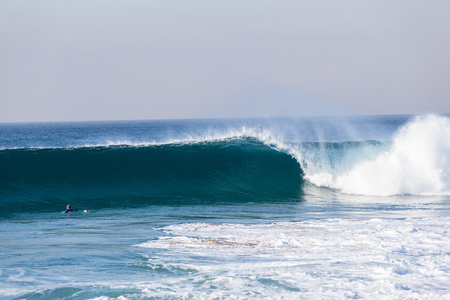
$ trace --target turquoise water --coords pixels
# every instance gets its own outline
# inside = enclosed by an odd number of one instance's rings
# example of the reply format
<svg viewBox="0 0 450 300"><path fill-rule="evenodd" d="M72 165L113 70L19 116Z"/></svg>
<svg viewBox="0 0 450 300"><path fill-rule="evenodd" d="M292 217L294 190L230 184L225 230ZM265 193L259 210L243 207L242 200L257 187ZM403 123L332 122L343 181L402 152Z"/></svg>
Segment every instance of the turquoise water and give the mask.
<svg viewBox="0 0 450 300"><path fill-rule="evenodd" d="M209 120L24 124L0 124L0 238L0 299L131 299L328 298L449 298L450 245L449 240L449 177L450 121L444 116L380 116L376 117L253 120ZM89 212L61 213L67 204Z"/></svg>

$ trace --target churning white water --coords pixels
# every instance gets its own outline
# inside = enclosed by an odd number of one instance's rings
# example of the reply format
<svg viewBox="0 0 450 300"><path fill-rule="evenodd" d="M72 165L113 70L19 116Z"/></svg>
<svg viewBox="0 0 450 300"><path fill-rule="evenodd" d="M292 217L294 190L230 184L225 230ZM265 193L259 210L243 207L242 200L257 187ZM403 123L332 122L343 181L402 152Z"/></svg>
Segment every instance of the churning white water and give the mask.
<svg viewBox="0 0 450 300"><path fill-rule="evenodd" d="M409 194L418 195L450 195L450 121L447 117L435 116L425 116L417 118L403 127L395 134L391 146L374 158L358 162L348 170L343 172L327 170L317 170L314 165L306 169L305 177L316 185L329 187L337 189L345 193L354 194L383 196ZM352 164L352 160L350 156L347 163Z"/></svg>

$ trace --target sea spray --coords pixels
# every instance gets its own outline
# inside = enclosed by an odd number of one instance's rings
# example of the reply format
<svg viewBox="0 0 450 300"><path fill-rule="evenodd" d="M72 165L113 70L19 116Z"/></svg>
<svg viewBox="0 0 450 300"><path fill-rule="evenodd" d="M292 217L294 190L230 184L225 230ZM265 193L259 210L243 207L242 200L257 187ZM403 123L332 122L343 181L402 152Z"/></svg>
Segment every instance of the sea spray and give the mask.
<svg viewBox="0 0 450 300"><path fill-rule="evenodd" d="M394 137L390 147L372 159L367 159L352 165L353 161L347 160L351 170L337 170L318 168L315 163L310 167L305 168L305 178L318 185L337 189L345 193L352 194L384 196L407 194L422 195L450 195L450 120L445 117L431 115L418 117L401 128Z"/></svg>

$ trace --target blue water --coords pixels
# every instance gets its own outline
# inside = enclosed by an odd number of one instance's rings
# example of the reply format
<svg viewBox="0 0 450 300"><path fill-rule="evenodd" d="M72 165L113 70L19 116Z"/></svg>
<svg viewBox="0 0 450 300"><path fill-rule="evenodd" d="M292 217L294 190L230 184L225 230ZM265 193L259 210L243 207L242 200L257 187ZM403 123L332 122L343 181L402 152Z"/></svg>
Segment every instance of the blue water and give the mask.
<svg viewBox="0 0 450 300"><path fill-rule="evenodd" d="M445 116L369 116L355 117L201 120L9 124L0 125L0 299L126 299L333 298L444 298L450 296L450 255L449 214L450 200L450 120ZM79 211L75 213L62 213L68 203Z"/></svg>

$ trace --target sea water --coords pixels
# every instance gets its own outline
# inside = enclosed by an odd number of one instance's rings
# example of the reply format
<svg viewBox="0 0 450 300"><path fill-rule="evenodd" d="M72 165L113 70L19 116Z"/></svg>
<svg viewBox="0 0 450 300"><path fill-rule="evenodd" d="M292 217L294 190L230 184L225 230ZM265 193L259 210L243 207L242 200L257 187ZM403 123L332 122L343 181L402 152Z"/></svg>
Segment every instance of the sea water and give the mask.
<svg viewBox="0 0 450 300"><path fill-rule="evenodd" d="M450 119L446 116L385 116L253 119L7 124L0 125L0 299L337 299L352 298L375 299L450 299ZM62 214L67 204L81 211Z"/></svg>

